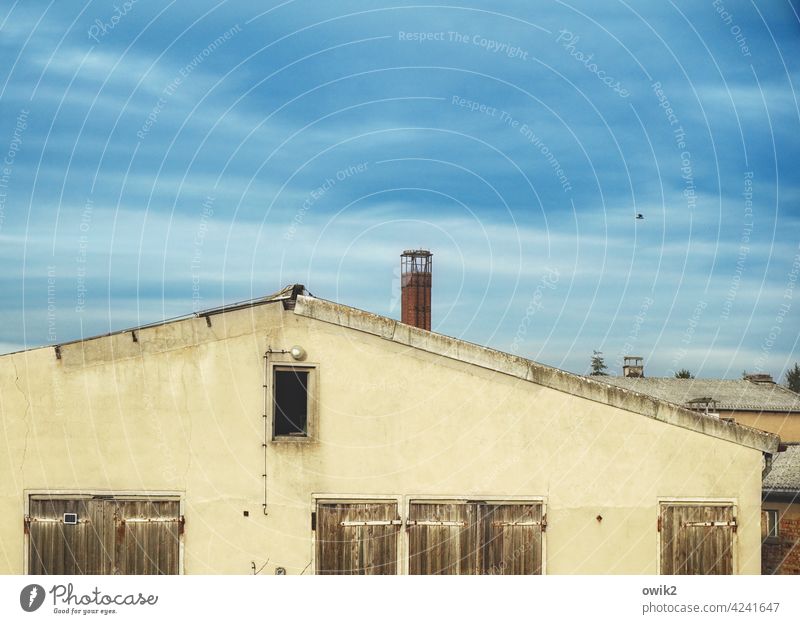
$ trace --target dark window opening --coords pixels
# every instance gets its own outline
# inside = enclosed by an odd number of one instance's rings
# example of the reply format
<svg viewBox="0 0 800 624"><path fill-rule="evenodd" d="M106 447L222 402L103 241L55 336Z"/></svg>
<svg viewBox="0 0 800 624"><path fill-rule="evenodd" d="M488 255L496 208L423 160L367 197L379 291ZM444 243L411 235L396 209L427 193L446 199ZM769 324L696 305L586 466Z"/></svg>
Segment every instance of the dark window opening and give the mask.
<svg viewBox="0 0 800 624"><path fill-rule="evenodd" d="M274 377L274 436L308 436L308 393L309 371L291 370L276 370Z"/></svg>
<svg viewBox="0 0 800 624"><path fill-rule="evenodd" d="M765 514L766 514L767 525L766 526L766 537L772 539L777 539L779 536L778 510L766 510Z"/></svg>

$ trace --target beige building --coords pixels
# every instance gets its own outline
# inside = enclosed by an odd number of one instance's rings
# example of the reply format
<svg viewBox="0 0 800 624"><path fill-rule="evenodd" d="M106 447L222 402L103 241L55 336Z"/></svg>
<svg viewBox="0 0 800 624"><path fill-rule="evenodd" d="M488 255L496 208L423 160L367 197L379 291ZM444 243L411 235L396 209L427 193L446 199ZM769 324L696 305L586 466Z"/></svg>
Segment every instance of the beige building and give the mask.
<svg viewBox="0 0 800 624"><path fill-rule="evenodd" d="M778 450L777 436L699 413L595 379L589 379L308 295L302 287L291 287L274 296L165 323L0 357L0 573L400 573L536 573L555 574L760 573L762 465Z"/></svg>
<svg viewBox="0 0 800 624"><path fill-rule="evenodd" d="M605 377L611 385L652 396L725 421L732 421L777 434L783 442L765 474L762 496L762 574L800 574L800 445L800 395L775 382L769 374L749 374L737 380L644 377L643 357L629 356L624 358L623 377Z"/></svg>

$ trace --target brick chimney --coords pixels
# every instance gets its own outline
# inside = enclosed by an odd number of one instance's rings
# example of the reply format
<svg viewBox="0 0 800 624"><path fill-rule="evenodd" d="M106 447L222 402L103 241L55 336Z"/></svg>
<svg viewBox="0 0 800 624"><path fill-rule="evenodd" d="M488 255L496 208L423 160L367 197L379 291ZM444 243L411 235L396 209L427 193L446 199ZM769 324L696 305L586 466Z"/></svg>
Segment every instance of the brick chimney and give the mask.
<svg viewBox="0 0 800 624"><path fill-rule="evenodd" d="M401 256L401 275L402 303L401 322L430 331L431 325L432 252L421 249L404 251Z"/></svg>

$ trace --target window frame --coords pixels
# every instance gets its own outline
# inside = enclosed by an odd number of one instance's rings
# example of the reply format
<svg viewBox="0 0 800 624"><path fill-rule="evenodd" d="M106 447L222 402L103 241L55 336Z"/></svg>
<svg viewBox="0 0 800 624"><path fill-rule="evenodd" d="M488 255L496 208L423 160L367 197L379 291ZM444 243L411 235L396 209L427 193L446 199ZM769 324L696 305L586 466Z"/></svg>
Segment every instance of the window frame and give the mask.
<svg viewBox="0 0 800 624"><path fill-rule="evenodd" d="M269 386L267 399L270 421L270 442L275 443L309 443L315 441L317 437L318 391L319 386L318 379L318 365L314 363L299 363L283 361L270 362L268 382ZM276 435L276 403L275 399L277 385L276 380L278 372L292 372L295 371L308 373L306 425L306 435Z"/></svg>
<svg viewBox="0 0 800 624"><path fill-rule="evenodd" d="M780 511L777 509L763 509L767 516L767 532L763 539L768 543L778 543L780 539L780 529L779 525L780 521ZM774 523L769 522L771 518L774 518ZM770 528L773 529L771 532Z"/></svg>

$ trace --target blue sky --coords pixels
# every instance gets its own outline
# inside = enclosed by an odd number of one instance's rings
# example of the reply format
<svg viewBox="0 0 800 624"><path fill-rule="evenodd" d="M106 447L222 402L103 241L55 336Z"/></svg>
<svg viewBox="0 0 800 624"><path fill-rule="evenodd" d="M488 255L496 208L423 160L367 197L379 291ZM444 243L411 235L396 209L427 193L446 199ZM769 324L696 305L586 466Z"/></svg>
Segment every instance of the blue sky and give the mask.
<svg viewBox="0 0 800 624"><path fill-rule="evenodd" d="M624 354L644 355L647 375L661 376L686 367L699 376L736 378L744 369L781 375L798 358L800 242L800 109L795 91L800 63L800 18L790 2L439 2L436 6L380 1L115 2L4 2L0 8L0 229L0 352L72 340L266 294L290 283L304 283L315 295L397 318L399 252L411 246L434 250L433 329L583 374L593 349L602 350L613 373Z"/></svg>

